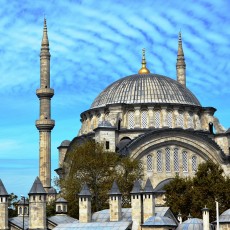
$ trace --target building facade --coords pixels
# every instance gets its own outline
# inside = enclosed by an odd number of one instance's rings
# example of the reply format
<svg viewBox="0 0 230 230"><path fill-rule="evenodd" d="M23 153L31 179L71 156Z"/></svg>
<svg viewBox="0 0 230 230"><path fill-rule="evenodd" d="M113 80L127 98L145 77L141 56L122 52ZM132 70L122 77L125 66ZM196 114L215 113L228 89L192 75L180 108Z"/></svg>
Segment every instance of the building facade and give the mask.
<svg viewBox="0 0 230 230"><path fill-rule="evenodd" d="M226 175L230 174L230 129L227 130L220 124L218 119L214 116L216 109L212 107L203 107L197 98L186 86L186 67L182 43L181 33L179 33L178 46L178 51L176 64L177 80L151 72L147 67L144 48L142 56L142 65L138 73L120 79L110 85L99 94L92 103L89 109L81 113L81 120L82 124L78 135L70 142L66 140L58 147L59 151L59 168L57 171L59 175L63 175L62 166L67 162L68 152L71 146L85 138L89 138L104 144L105 149L111 151L115 151L122 155L128 155L141 161L144 167L144 182L149 178L154 187L178 174L180 176L193 176L197 170L199 164L205 161L209 160L221 165Z"/></svg>

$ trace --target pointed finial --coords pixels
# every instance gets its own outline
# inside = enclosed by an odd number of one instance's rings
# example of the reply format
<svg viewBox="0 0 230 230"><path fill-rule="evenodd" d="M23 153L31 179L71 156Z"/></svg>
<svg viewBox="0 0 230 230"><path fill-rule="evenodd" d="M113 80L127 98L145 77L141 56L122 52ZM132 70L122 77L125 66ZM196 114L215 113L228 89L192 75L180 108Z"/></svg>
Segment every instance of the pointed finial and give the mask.
<svg viewBox="0 0 230 230"><path fill-rule="evenodd" d="M182 37L181 32L180 30L178 37L178 56L183 56L182 58L184 58L184 55L182 44Z"/></svg>
<svg viewBox="0 0 230 230"><path fill-rule="evenodd" d="M143 47L142 52L142 67L139 71L138 73L141 74L147 74L151 72L147 69L146 64L145 54L145 50Z"/></svg>
<svg viewBox="0 0 230 230"><path fill-rule="evenodd" d="M48 38L47 27L46 19L44 16L44 20L43 35L42 42L42 46L49 46L49 42Z"/></svg>

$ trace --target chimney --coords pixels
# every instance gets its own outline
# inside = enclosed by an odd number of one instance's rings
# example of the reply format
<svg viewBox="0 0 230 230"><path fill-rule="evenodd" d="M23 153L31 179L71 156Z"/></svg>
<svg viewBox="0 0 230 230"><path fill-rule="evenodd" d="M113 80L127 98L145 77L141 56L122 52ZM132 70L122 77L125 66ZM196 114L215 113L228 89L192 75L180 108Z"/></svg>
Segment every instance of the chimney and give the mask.
<svg viewBox="0 0 230 230"><path fill-rule="evenodd" d="M122 194L120 192L117 184L115 180L109 193L109 197L110 213L110 221L119 221L121 220L122 212L121 196Z"/></svg>
<svg viewBox="0 0 230 230"><path fill-rule="evenodd" d="M206 207L202 209L203 219L203 230L209 230L210 229L209 218L209 209L205 206Z"/></svg>
<svg viewBox="0 0 230 230"><path fill-rule="evenodd" d="M136 180L134 184L134 186L131 192L130 191L131 196L131 200L132 214L132 219L133 223L138 225L139 226L142 222L142 203L141 190L141 186L138 180Z"/></svg>
<svg viewBox="0 0 230 230"><path fill-rule="evenodd" d="M151 183L149 177L146 182L146 184L143 191L143 220L144 222L150 217L155 215L155 201L153 193L154 192L153 187Z"/></svg>
<svg viewBox="0 0 230 230"><path fill-rule="evenodd" d="M86 223L91 222L91 194L87 185L88 184L84 184L84 185L80 193L79 194L79 222L82 223Z"/></svg>

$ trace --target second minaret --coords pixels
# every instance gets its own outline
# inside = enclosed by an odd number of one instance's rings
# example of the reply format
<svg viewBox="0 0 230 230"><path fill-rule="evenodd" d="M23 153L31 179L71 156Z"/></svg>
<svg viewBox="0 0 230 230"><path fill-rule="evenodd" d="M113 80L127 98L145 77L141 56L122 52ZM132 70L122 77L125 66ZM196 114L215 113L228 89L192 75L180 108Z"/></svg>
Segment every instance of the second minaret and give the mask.
<svg viewBox="0 0 230 230"><path fill-rule="evenodd" d="M43 186L46 190L51 187L51 131L55 125L55 121L51 119L51 99L54 94L54 90L50 86L50 60L49 43L47 31L46 19L44 19L44 23L43 36L41 45L40 60L40 88L36 90L36 94L40 101L40 113L39 120L36 120L36 126L39 131L39 177L41 181Z"/></svg>

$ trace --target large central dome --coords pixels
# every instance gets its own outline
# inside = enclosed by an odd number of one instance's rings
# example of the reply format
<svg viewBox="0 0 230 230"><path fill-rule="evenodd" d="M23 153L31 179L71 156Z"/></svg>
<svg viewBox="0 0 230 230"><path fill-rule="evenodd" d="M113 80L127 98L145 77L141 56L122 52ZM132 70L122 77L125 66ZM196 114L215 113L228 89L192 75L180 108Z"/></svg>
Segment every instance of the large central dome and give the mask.
<svg viewBox="0 0 230 230"><path fill-rule="evenodd" d="M163 103L178 104L184 104L196 106L201 106L198 100L191 91L176 81L167 77L161 75L153 74L137 74L128 76L121 79L115 82L110 85L98 95L92 104L91 109L105 106L109 104L125 103L127 104L150 103L165 104Z"/></svg>

